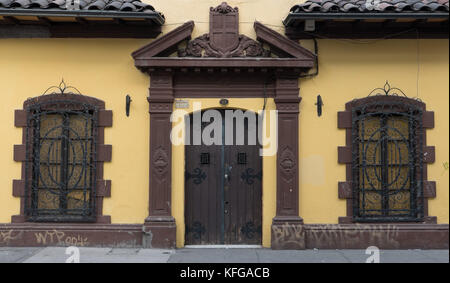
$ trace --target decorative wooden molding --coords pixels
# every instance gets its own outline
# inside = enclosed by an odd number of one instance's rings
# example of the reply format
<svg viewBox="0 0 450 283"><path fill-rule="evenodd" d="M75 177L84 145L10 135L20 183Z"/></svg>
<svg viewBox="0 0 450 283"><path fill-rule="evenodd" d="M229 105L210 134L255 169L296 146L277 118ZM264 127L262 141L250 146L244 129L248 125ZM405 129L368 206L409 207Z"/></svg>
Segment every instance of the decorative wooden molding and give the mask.
<svg viewBox="0 0 450 283"><path fill-rule="evenodd" d="M22 162L26 161L26 145L14 145L14 161L18 162Z"/></svg>
<svg viewBox="0 0 450 283"><path fill-rule="evenodd" d="M42 103L47 103L60 100L71 100L89 104L98 108L97 117L98 125L96 138L97 146L96 169L97 167L96 175L97 179L96 184L96 218L95 223L100 224L108 224L112 222L110 216L103 215L103 198L111 196L111 181L107 180L103 180L103 163L111 161L112 154L112 145L104 145L104 127L112 127L112 111L105 110L105 103L95 98L77 94L63 93L61 94L49 94L31 98L24 102L24 109L19 110L15 110L15 126L23 128L23 145L14 145L14 160L17 162L22 162L22 179L18 180L13 180L13 196L21 199L21 204L20 215L14 215L10 218L12 223L22 223L27 222L27 216L25 212L26 184L25 175L27 156L27 147L26 142L28 113L27 109L31 105Z"/></svg>
<svg viewBox="0 0 450 283"><path fill-rule="evenodd" d="M413 103L423 110L422 121L424 144L426 144L426 129L430 129L434 127L434 112L430 111L426 111L426 105L422 102L404 97L396 96L372 96L365 98L354 100L346 104L346 111L338 112L338 128L346 130L346 147L338 147L338 162L346 165L346 182L338 182L338 197L341 199L347 199L347 217L339 217L339 224L350 224L354 223L353 216L353 207L352 184L353 180L352 165L352 129L353 125L352 114L352 108L365 104L371 101L381 101L388 99L394 102L400 103L404 102ZM424 216L422 224L433 224L437 223L437 218L428 215L428 198L436 198L436 182L432 181L428 181L427 164L435 163L435 146L423 146L423 196Z"/></svg>
<svg viewBox="0 0 450 283"><path fill-rule="evenodd" d="M449 35L449 21L442 22L422 21L420 20L408 22L393 21L389 19L385 19L385 21L379 21L375 22L368 20L367 21L355 18L348 21L337 21L330 19L316 20L316 29L312 32L305 32L304 27L304 21L298 23L297 27L286 27L285 31L285 35L292 40L299 40L315 38L343 39L376 39L388 37L394 39L415 39L419 38L428 39L448 39ZM443 16L448 17L448 14Z"/></svg>
<svg viewBox="0 0 450 283"><path fill-rule="evenodd" d="M238 22L238 10L228 8L225 10L234 11L227 14L211 11L211 24L210 33L190 41L185 49L177 47L182 41L189 40L195 23L189 22L136 51L132 55L135 61L135 66L142 71L151 73L158 69L163 70L170 68L180 72L189 68L195 68L199 70L211 68L234 69L253 68L258 69L262 68L269 69L286 69L286 72L291 72L296 68L295 73L305 72L315 65L315 55L298 44L284 37L280 34L258 23L254 24L260 42L255 41L244 35L239 34L238 23L221 29L224 20L234 17L234 22ZM280 58L273 58L269 56L270 52L262 47L262 42L268 42L274 52ZM168 56L178 50L178 57ZM215 21L222 24L213 25Z"/></svg>
<svg viewBox="0 0 450 283"><path fill-rule="evenodd" d="M300 102L298 81L299 75L315 65L315 56L298 44L287 39L259 23L255 24L255 29L259 35L259 41L255 41L239 33L238 14L239 10L224 3L217 7L210 9L211 26L210 33L188 42L187 47L178 52L177 56L170 56L181 42L190 38L194 24L190 22L133 53L136 68L151 75L150 95L148 99L150 116L150 194L149 215L144 225L144 232L152 236L151 247L171 247L175 245L176 225L171 213L171 169L170 116L172 112L174 98L211 97L274 97L279 113L278 119L279 127L279 147L277 167L277 215L273 220L272 232L274 236L273 248L290 248L285 244L290 240L277 237L287 224L301 231L302 220L299 216L298 199L299 193L298 166L298 119ZM278 58L268 57L269 52L263 48L262 42L269 42ZM295 248L304 248L304 237L296 237L298 242ZM277 38L280 42L274 42Z"/></svg>
<svg viewBox="0 0 450 283"><path fill-rule="evenodd" d="M423 152L423 159L424 163L430 164L435 162L435 147L433 146L425 146Z"/></svg>
<svg viewBox="0 0 450 283"><path fill-rule="evenodd" d="M257 20L254 25L254 28L256 32L257 38L260 42L267 43L271 48L272 52L280 57L284 57L288 56L294 58L302 58L306 60L315 60L316 55L312 53L308 50L299 45L298 43L287 38L278 33L259 22Z"/></svg>
<svg viewBox="0 0 450 283"><path fill-rule="evenodd" d="M436 182L434 181L425 181L423 182L424 192L424 198L436 198Z"/></svg>
<svg viewBox="0 0 450 283"><path fill-rule="evenodd" d="M110 110L100 110L99 113L98 126L101 127L112 127L113 121L113 112Z"/></svg>
<svg viewBox="0 0 450 283"><path fill-rule="evenodd" d="M435 116L434 112L430 111L425 111L423 114L423 127L427 129L431 129L435 127Z"/></svg>
<svg viewBox="0 0 450 283"><path fill-rule="evenodd" d="M149 58L161 56L162 57L168 57L172 53L177 51L178 45L180 43L191 38L191 34L195 25L193 21L190 21L159 38L155 40L151 43L143 47L132 53L132 57L136 60L138 58Z"/></svg>
<svg viewBox="0 0 450 283"><path fill-rule="evenodd" d="M97 162L111 162L112 158L112 146L110 145L98 145L97 152Z"/></svg>
<svg viewBox="0 0 450 283"><path fill-rule="evenodd" d="M383 224L353 224L350 216L350 222L346 222L345 219L341 219L342 224L304 224L305 231L306 245L306 249L365 249L372 245L384 250L417 249L448 249L449 245L449 224L436 225L432 223L414 224L397 223Z"/></svg>
<svg viewBox="0 0 450 283"><path fill-rule="evenodd" d="M352 128L352 113L349 111L341 111L343 112L338 112L338 128L343 129L348 129Z"/></svg>
<svg viewBox="0 0 450 283"><path fill-rule="evenodd" d="M26 223L22 216L13 216L14 224L0 224L0 235L7 235L7 237L0 238L0 247L47 247L51 246L66 247L70 246L85 247L107 247L137 248L142 247L142 225L130 224L109 224L112 220L108 217L99 217L97 223L82 224L36 223Z"/></svg>
<svg viewBox="0 0 450 283"><path fill-rule="evenodd" d="M338 162L342 164L351 164L352 162L352 147L348 146L344 147L338 147Z"/></svg>
<svg viewBox="0 0 450 283"><path fill-rule="evenodd" d="M85 20L85 23L81 22L57 22L55 21L43 23L43 21L21 21L17 24L0 20L0 38L156 38L161 32L161 26L146 23L145 21L139 21L129 24L123 23L99 21L89 21Z"/></svg>
<svg viewBox="0 0 450 283"><path fill-rule="evenodd" d="M272 238L271 240L273 249L305 249L305 241L303 225L303 220L299 215L299 162L298 158L299 150L299 143L298 139L299 131L299 105L302 99L299 97L298 76L297 78L291 74L286 74L278 73L276 81L276 90L275 101L278 112L278 141L277 164L277 198L276 215L273 220L272 227ZM285 237L285 235L291 235L291 237Z"/></svg>
<svg viewBox="0 0 450 283"><path fill-rule="evenodd" d="M352 182L339 182L338 185L338 195L339 199L351 199L352 197Z"/></svg>
<svg viewBox="0 0 450 283"><path fill-rule="evenodd" d="M23 110L15 110L15 117L14 119L15 127L26 127L27 125L27 112Z"/></svg>
<svg viewBox="0 0 450 283"><path fill-rule="evenodd" d="M198 57L196 58L205 57L225 58L238 57L255 57L270 58L270 51L264 49L261 43L259 43L252 39L244 35L238 35L238 42L236 47L232 50L226 50L222 51L214 48L212 44L210 35L206 34L189 42L185 50L180 50L178 54L180 57Z"/></svg>

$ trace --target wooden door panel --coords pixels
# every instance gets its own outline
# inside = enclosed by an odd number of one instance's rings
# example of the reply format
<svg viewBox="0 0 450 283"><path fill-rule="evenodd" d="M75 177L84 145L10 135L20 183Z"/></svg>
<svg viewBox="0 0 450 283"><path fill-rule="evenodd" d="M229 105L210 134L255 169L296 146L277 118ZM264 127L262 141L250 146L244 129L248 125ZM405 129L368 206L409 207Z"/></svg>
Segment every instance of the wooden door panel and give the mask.
<svg viewBox="0 0 450 283"><path fill-rule="evenodd" d="M222 198L220 193L221 183L220 184L221 176L220 170L222 162L222 146L188 145L186 148L185 157L186 161L185 166L185 206L186 228L186 244L194 245L221 244L222 228L219 221L223 216ZM204 123L203 128L208 125ZM192 132L190 136L193 140ZM193 128L191 124L191 133Z"/></svg>
<svg viewBox="0 0 450 283"><path fill-rule="evenodd" d="M250 244L259 245L262 241L262 159L259 154L260 147L256 145L248 145L248 138L246 135L244 145L186 146L185 216L186 222L186 244L191 245L226 244ZM245 124L246 134L248 128ZM204 123L203 127L208 126Z"/></svg>
<svg viewBox="0 0 450 283"><path fill-rule="evenodd" d="M225 214L225 236L227 244L261 244L262 208L262 163L259 154L259 148L254 146L230 146L226 148L225 161L226 167L231 168L229 172L230 178L225 181L225 209L228 213ZM239 162L239 155L246 155L246 163Z"/></svg>

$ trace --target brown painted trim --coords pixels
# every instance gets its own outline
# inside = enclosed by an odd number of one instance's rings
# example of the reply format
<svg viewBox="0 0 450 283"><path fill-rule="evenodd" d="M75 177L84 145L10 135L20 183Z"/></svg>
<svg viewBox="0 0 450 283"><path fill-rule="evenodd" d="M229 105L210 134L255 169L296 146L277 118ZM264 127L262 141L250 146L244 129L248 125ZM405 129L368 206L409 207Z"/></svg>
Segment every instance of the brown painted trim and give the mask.
<svg viewBox="0 0 450 283"><path fill-rule="evenodd" d="M142 231L142 225L126 224L53 224L28 223L21 224L0 224L0 247L36 247L59 246L98 247L125 247L129 248L142 247L143 232ZM110 220L106 219L102 222L110 222Z"/></svg>
<svg viewBox="0 0 450 283"><path fill-rule="evenodd" d="M338 147L338 162L342 164L351 164L352 162L352 147L348 146L344 147Z"/></svg>
<svg viewBox="0 0 450 283"><path fill-rule="evenodd" d="M338 128L343 129L347 129L352 128L352 113L348 111L340 111L342 112L338 112Z"/></svg>
<svg viewBox="0 0 450 283"><path fill-rule="evenodd" d="M13 196L16 197L25 197L25 181L23 180L13 180Z"/></svg>
<svg viewBox="0 0 450 283"><path fill-rule="evenodd" d="M425 111L423 114L423 127L427 129L431 129L435 127L435 115L433 111Z"/></svg>
<svg viewBox="0 0 450 283"><path fill-rule="evenodd" d="M14 145L14 161L18 162L22 162L26 161L26 146L24 145Z"/></svg>
<svg viewBox="0 0 450 283"><path fill-rule="evenodd" d="M266 43L270 46L274 53L281 57L283 57L286 53L293 57L298 59L302 58L313 61L317 56L308 50L302 47L296 42L289 39L269 28L257 21L254 23L254 28L256 32L257 38L260 42Z"/></svg>
<svg viewBox="0 0 450 283"><path fill-rule="evenodd" d="M190 38L194 23L188 23L133 53L136 68L151 75L150 95L148 99L150 116L150 158L149 215L144 225L145 237L153 240L152 247L163 247L175 245L176 224L171 214L171 173L172 159L171 144L169 139L171 126L170 118L173 108L173 102L175 97L263 97L274 97L278 112L279 146L277 168L277 215L273 220L272 231L276 234L285 223L295 224L301 228L303 221L299 214L298 199L299 195L298 126L299 106L300 102L298 80L301 72L305 72L315 64L315 56L295 42L289 40L259 23L255 23L255 29L260 40L268 43L276 54L285 58L267 58L260 42L248 39L249 43L262 52L243 52L239 48L242 39L246 39L245 35L239 35L238 25L229 28L226 35L214 25L212 16L210 33L189 43L191 47L197 44L211 57L205 57L203 53L180 52L178 57L168 57L181 41ZM272 243L275 248L288 248L285 240ZM238 24L238 9L231 13ZM236 48L239 52L239 57L232 57ZM216 10L211 8L210 15ZM208 75L201 74L205 71Z"/></svg>
<svg viewBox="0 0 450 283"><path fill-rule="evenodd" d="M275 53L283 57L293 57L291 58L264 58L264 56L256 57L249 56L245 57L220 58L204 57L168 57L177 50L177 45L182 41L190 38L194 26L194 22L188 22L170 33L134 52L132 55L135 61L135 66L142 71L152 73L154 69L161 69L172 68L176 69L189 68L197 68L198 70L208 68L288 68L286 69L298 68L302 71L314 67L315 61L315 55L298 44L283 37L283 36L259 23L255 23L255 29L259 35L260 39L268 42L273 48ZM239 35L239 31L235 31Z"/></svg>
<svg viewBox="0 0 450 283"><path fill-rule="evenodd" d="M231 58L227 59L219 58L191 58L163 57L165 58L137 59L135 61L135 66L140 69L145 68L297 68L306 69L314 67L314 61L303 59L298 59L294 58L290 59L284 58Z"/></svg>
<svg viewBox="0 0 450 283"><path fill-rule="evenodd" d="M426 106L423 102L399 96L371 96L361 99L357 99L347 103L345 107L347 111L338 112L338 128L346 130L346 147L338 147L338 162L342 164L346 164L346 182L338 182L338 196L342 199L347 199L347 217L339 217L339 224L349 224L353 223L353 202L352 189L350 189L350 196L348 190L348 186L352 187L353 178L352 167L352 128L353 124L352 117L352 108L375 101L384 101L389 100L393 102L401 102L413 103L423 110L422 122L424 147L423 148L423 179L424 197L423 201L424 205L424 218L421 224L433 224L437 223L437 218L428 215L428 198L436 198L436 182L432 181L428 181L427 164L435 162L435 146L426 146L426 129L430 129L434 127L434 112L430 111L426 111Z"/></svg>
<svg viewBox="0 0 450 283"><path fill-rule="evenodd" d="M172 53L177 51L177 45L181 42L185 40L189 40L194 27L194 21L190 21L159 38L155 40L151 43L143 47L132 53L132 57L135 59L140 58L149 58L157 56L161 56L165 57L168 56Z"/></svg>
<svg viewBox="0 0 450 283"><path fill-rule="evenodd" d="M332 39L377 39L381 38L400 39L415 39L419 38L426 39L446 39L449 35L449 24L448 20L443 22L428 22L419 20L411 22L399 22L388 20L381 22L369 22L358 19L346 22L330 20L326 20L316 21L316 28L314 32L305 32L304 25L305 21L298 21L295 27L286 27L285 33L287 37L293 40L310 39L314 37L319 39L323 38Z"/></svg>
<svg viewBox="0 0 450 283"><path fill-rule="evenodd" d="M304 249L365 249L370 246L376 246L382 249L449 249L449 224L443 224L340 224L312 224L298 225L286 223L274 230L276 238L281 242L290 244L291 248L298 249L300 243L304 243ZM108 247L118 247L137 248L145 246L151 247L156 242L145 243L141 224L111 224L107 225L95 224L44 224L26 223L24 224L0 224L0 247L44 247L51 246Z"/></svg>
<svg viewBox="0 0 450 283"><path fill-rule="evenodd" d="M9 24L5 21L0 21L0 38L156 38L161 32L161 27L142 21L136 23L124 24L120 24L113 21L106 23L103 21L87 21L87 24L83 24L78 22L67 22L63 23L59 22L51 22L51 24L44 24L39 21L33 22L29 22L25 24Z"/></svg>
<svg viewBox="0 0 450 283"><path fill-rule="evenodd" d="M15 127L26 127L27 125L27 112L24 110L15 110L14 114L14 121Z"/></svg>
<svg viewBox="0 0 450 283"><path fill-rule="evenodd" d="M14 215L10 218L12 223L24 223L28 220L25 211L25 191L25 174L27 157L26 154L26 144L27 124L28 114L27 109L30 105L37 104L41 104L44 109L51 109L57 107L68 107L63 104L58 105L59 101L70 100L88 104L95 106L98 110L97 115L98 124L96 140L97 150L96 195L96 223L101 224L107 224L111 223L111 216L103 216L103 198L111 196L111 181L107 180L103 180L103 166L104 162L109 162L112 158L112 145L104 145L104 128L112 125L112 111L105 110L105 102L95 98L77 94L57 94L55 93L27 99L23 104L24 109L20 110L15 110L15 127L23 127L22 145L14 145L14 160L17 162L22 162L22 171L20 180L13 180L13 196L21 198L21 207L19 215ZM34 225L34 223L30 223L29 225Z"/></svg>
<svg viewBox="0 0 450 283"><path fill-rule="evenodd" d="M112 127L113 121L113 112L110 110L100 110L98 116L99 114L98 125L100 127Z"/></svg>
<svg viewBox="0 0 450 283"><path fill-rule="evenodd" d="M271 245L273 249L305 249L303 220L299 215L299 162L298 158L299 146L299 106L302 99L299 96L298 76L294 74L278 74L276 81L276 90L275 101L278 112L278 139L277 166L277 193L276 216L274 217L271 229L272 236L271 241Z"/></svg>
<svg viewBox="0 0 450 283"><path fill-rule="evenodd" d="M428 163L428 164L436 162L435 161L435 147L433 146L425 146L423 152L423 159L424 163Z"/></svg>
<svg viewBox="0 0 450 283"><path fill-rule="evenodd" d="M339 182L338 187L338 195L339 199L350 199L353 197L352 194L352 182Z"/></svg>
<svg viewBox="0 0 450 283"><path fill-rule="evenodd" d="M97 180L97 186L96 195L99 197L105 197L110 198L111 196L111 181L109 180Z"/></svg>
<svg viewBox="0 0 450 283"><path fill-rule="evenodd" d="M306 249L366 249L370 246L376 246L381 249L449 249L449 224L438 225L434 224L337 224L305 224Z"/></svg>
<svg viewBox="0 0 450 283"><path fill-rule="evenodd" d="M425 198L436 198L436 182L434 181L424 181L423 183L424 193L423 191L424 197Z"/></svg>
<svg viewBox="0 0 450 283"><path fill-rule="evenodd" d="M172 216L171 193L172 195L172 144L170 140L171 123L170 118L173 108L174 97L173 96L173 72L154 72L151 77L150 96L148 97L150 118L150 143L149 196L149 215L146 219L143 228L145 234L144 239L144 246L148 248L174 248L176 241L176 227L175 220Z"/></svg>
<svg viewBox="0 0 450 283"><path fill-rule="evenodd" d="M112 146L110 145L98 145L97 148L97 162L111 162L112 158Z"/></svg>

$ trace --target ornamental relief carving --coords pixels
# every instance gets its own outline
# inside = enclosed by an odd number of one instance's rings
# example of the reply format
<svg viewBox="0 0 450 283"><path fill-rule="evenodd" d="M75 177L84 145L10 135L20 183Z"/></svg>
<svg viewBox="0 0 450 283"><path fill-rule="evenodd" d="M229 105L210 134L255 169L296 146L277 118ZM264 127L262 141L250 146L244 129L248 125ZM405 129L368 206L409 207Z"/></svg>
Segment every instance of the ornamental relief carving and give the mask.
<svg viewBox="0 0 450 283"><path fill-rule="evenodd" d="M291 182L294 177L295 177L296 171L296 165L297 165L295 156L293 152L290 147L287 146L282 150L279 163L281 170L281 174L283 178L286 182Z"/></svg>
<svg viewBox="0 0 450 283"><path fill-rule="evenodd" d="M264 49L262 44L244 35L239 35L239 43L237 48L233 50L223 52L212 47L209 34L205 34L189 42L185 49L179 50L178 55L180 57L198 57L196 58L205 57L222 58L245 57L261 57L268 58L272 56L270 50Z"/></svg>
<svg viewBox="0 0 450 283"><path fill-rule="evenodd" d="M210 29L209 34L205 34L189 42L186 48L179 51L178 54L179 57L204 57L221 58L244 57L270 57L270 51L264 49L262 44L244 35L239 35L239 15L238 8L233 8L225 2L215 8L211 8L210 13Z"/></svg>
<svg viewBox="0 0 450 283"><path fill-rule="evenodd" d="M169 161L167 152L164 148L160 147L155 150L155 151L152 164L153 170L158 178L161 180L165 178L164 177L168 171L168 169Z"/></svg>
<svg viewBox="0 0 450 283"><path fill-rule="evenodd" d="M224 14L233 13L238 13L239 10L238 7L233 8L230 6L225 2L223 2L217 7L212 7L211 6L210 11L213 12Z"/></svg>

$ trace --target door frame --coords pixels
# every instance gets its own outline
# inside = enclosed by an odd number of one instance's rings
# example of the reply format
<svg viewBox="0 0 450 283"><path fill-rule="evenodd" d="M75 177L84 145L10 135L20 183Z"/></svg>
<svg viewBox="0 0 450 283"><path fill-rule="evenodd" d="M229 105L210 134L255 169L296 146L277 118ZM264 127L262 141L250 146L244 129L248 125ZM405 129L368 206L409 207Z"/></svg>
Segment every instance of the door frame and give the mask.
<svg viewBox="0 0 450 283"><path fill-rule="evenodd" d="M178 219L177 224L182 228L177 230L177 247L184 247L186 244L186 229L187 207L185 175L177 174L173 175L172 203L177 203L177 206L172 208L172 212L175 218ZM260 107L262 108L264 104L264 100L258 99L251 99L251 104L249 99L230 99L231 101L229 105L223 106L215 99L207 102L206 106L194 110L191 106L184 117L190 116L192 120L192 115L197 112L203 112L207 110L235 110L250 111L254 113L258 119ZM264 204L264 188L274 187L277 183L273 176L265 176L264 171L264 161L267 157L266 163L274 168L276 167L276 161L274 157L265 156L261 156L261 169L263 173L261 183L261 220L261 224L264 225L265 213L271 220L274 215L274 210L276 203L274 200L276 196L274 195L266 200L266 211L264 211L263 202ZM172 146L172 148L173 169L179 172L181 169L177 161L183 158L184 162L182 163L184 172L186 168L186 145ZM186 119L180 119L179 123L173 122L173 127L184 128L186 131ZM242 244L242 246L263 246L264 236L271 233L265 233L263 228L260 243L256 245ZM271 114L266 114L263 121L266 126L270 124ZM188 104L192 106L194 102L207 101L203 99L188 99ZM272 101L271 105L268 108L266 103L266 111L276 110ZM265 137L267 127L263 127L263 137ZM177 153L177 148L181 147L184 148ZM183 201L176 201L180 198L183 198ZM228 106L230 105L239 105L239 107L233 106ZM214 246L220 246L221 244L214 244ZM261 150L262 146L256 145ZM223 244L225 246L230 246L230 244ZM240 244L234 244L232 245L240 246ZM183 175L183 178L176 178ZM203 245L206 247L211 245ZM273 184L270 187L269 183ZM271 225L268 222L268 227ZM223 174L223 167L221 171Z"/></svg>
<svg viewBox="0 0 450 283"><path fill-rule="evenodd" d="M255 98L266 99L273 98L278 114L278 148L276 164L276 214L272 221L270 241L273 249L304 249L306 244L304 235L303 220L299 215L299 175L298 164L299 144L298 140L299 128L299 108L301 100L299 93L299 78L316 64L316 55L298 44L258 22L254 24L257 41L245 35L240 35L238 48L231 50L215 50L208 35L191 40L194 24L191 20L133 53L136 68L150 75L150 94L148 98L150 118L149 215L145 221L143 230L149 241L147 246L159 248L172 248L176 246L177 230L181 229L172 212L177 203L172 201L173 177L181 173L174 171L173 165L178 162L172 159L172 147L170 139L172 124L170 120L174 107L174 100L180 98L216 98L216 104L222 98ZM232 17L239 23L239 10L224 3L218 7L210 9L211 20L223 16ZM211 24L210 33L216 33L215 25ZM239 34L239 25L234 26ZM188 41L183 50L182 43ZM177 56L171 56L178 50Z"/></svg>

